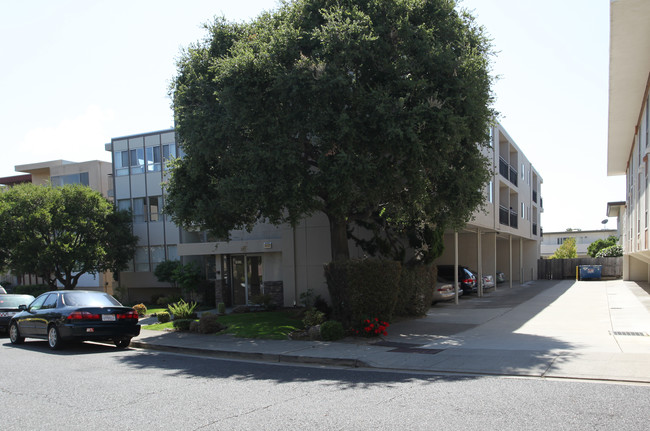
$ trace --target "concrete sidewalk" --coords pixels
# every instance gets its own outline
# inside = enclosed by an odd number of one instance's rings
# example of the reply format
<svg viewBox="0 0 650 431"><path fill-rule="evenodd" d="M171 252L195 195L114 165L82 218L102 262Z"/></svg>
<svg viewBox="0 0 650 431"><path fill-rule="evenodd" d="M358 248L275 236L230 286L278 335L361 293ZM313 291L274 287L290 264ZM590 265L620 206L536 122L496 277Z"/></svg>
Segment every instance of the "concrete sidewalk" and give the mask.
<svg viewBox="0 0 650 431"><path fill-rule="evenodd" d="M242 359L431 372L588 379L650 383L650 296L646 285L621 281L560 281L540 280L511 288L501 286L482 297L461 298L460 304L446 303L434 305L425 317L393 323L383 339L348 339L337 342L241 339L230 336L214 336L188 333L142 330L141 335L132 341L132 347Z"/></svg>

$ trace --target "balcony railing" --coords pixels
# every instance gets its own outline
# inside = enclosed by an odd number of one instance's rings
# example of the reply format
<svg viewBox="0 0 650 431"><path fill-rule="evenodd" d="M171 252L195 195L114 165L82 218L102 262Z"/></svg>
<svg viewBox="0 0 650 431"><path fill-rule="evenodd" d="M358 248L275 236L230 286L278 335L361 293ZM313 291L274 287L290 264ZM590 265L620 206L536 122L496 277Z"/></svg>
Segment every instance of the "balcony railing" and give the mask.
<svg viewBox="0 0 650 431"><path fill-rule="evenodd" d="M499 159L499 171L502 176L507 179L509 178L509 166L507 162L501 156Z"/></svg>
<svg viewBox="0 0 650 431"><path fill-rule="evenodd" d="M512 166L508 164L508 163L503 157L499 157L499 172L503 177L507 179L516 186L518 185L518 173L516 169Z"/></svg>
<svg viewBox="0 0 650 431"><path fill-rule="evenodd" d="M503 206L499 206L499 220L500 224L507 225L509 225L509 212L507 208Z"/></svg>
<svg viewBox="0 0 650 431"><path fill-rule="evenodd" d="M509 177L510 182L516 186L518 185L518 174L517 170L510 166L509 173L510 171L510 179Z"/></svg>
<svg viewBox="0 0 650 431"><path fill-rule="evenodd" d="M518 226L518 215L514 210L510 210L510 226L514 228L517 228Z"/></svg>
<svg viewBox="0 0 650 431"><path fill-rule="evenodd" d="M505 225L510 226L516 228L518 227L518 215L516 211L509 209L504 206L500 205L499 210L499 223Z"/></svg>

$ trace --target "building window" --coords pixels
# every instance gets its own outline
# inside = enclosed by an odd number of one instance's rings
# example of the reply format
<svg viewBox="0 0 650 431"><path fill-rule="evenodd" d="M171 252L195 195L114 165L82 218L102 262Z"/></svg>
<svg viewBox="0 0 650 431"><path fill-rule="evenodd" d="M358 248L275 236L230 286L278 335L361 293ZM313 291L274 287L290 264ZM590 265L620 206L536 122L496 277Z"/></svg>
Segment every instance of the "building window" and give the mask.
<svg viewBox="0 0 650 431"><path fill-rule="evenodd" d="M171 159L176 157L176 145L174 144L166 144L162 146L163 157L162 158L163 165L166 166L167 162Z"/></svg>
<svg viewBox="0 0 650 431"><path fill-rule="evenodd" d="M154 222L162 220L161 215L161 210L160 205L162 202L162 197L160 196L148 197L148 207L149 221Z"/></svg>
<svg viewBox="0 0 650 431"><path fill-rule="evenodd" d="M129 151L119 151L115 153L115 176L125 176L129 174Z"/></svg>
<svg viewBox="0 0 650 431"><path fill-rule="evenodd" d="M525 217L525 205L522 201L521 206L521 218L524 219Z"/></svg>
<svg viewBox="0 0 650 431"><path fill-rule="evenodd" d="M117 203L117 209L120 211L130 211L131 209L131 203L130 199L125 199L123 200L118 200Z"/></svg>
<svg viewBox="0 0 650 431"><path fill-rule="evenodd" d="M61 186L71 184L80 184L85 186L89 186L89 172L84 172L80 173L58 176L51 176L51 184L54 186Z"/></svg>
<svg viewBox="0 0 650 431"><path fill-rule="evenodd" d="M167 260L179 260L179 258L177 252L177 246L175 245L169 245L171 246L167 246Z"/></svg>
<svg viewBox="0 0 650 431"><path fill-rule="evenodd" d="M488 185L488 202L493 203L493 183L491 180Z"/></svg>
<svg viewBox="0 0 650 431"><path fill-rule="evenodd" d="M133 218L134 222L144 222L148 220L146 220L145 205L145 198L133 198Z"/></svg>
<svg viewBox="0 0 650 431"><path fill-rule="evenodd" d="M151 246L150 248L151 256L152 270L155 270L157 265L165 260L165 250L164 246Z"/></svg>
<svg viewBox="0 0 650 431"><path fill-rule="evenodd" d="M160 146L156 146L152 147L145 147L146 164L146 168L147 172L156 172L161 170L161 161Z"/></svg>
<svg viewBox="0 0 650 431"><path fill-rule="evenodd" d="M148 247L136 247L135 258L134 257L135 263L135 272L149 272L149 258Z"/></svg>
<svg viewBox="0 0 650 431"><path fill-rule="evenodd" d="M144 148L139 148L137 149L133 149L129 151L130 157L130 174L137 174L144 173L145 160L144 159Z"/></svg>

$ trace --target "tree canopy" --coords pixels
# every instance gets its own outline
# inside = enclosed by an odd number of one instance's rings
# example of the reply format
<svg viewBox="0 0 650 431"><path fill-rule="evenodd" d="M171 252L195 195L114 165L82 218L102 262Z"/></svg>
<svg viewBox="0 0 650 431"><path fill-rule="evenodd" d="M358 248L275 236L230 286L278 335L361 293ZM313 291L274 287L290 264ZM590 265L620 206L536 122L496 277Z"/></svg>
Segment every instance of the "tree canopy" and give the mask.
<svg viewBox="0 0 650 431"><path fill-rule="evenodd" d="M378 238L408 237L414 247L438 253L443 229L463 227L483 201L483 188L491 176L480 146L489 140L488 128L493 118L489 56L490 42L468 12L458 9L454 0L295 0L248 23L234 23L218 18L206 27L207 37L183 51L171 89L177 130L185 156L175 162L167 189L167 210L182 227L204 228L224 239L232 229L250 228L259 221L294 224L320 211L330 219L332 257L336 260L349 258L348 236L356 224L370 229ZM378 253L390 248L371 240L364 245Z"/></svg>
<svg viewBox="0 0 650 431"><path fill-rule="evenodd" d="M577 258L576 238L566 238L560 246L550 258L551 259L566 259Z"/></svg>
<svg viewBox="0 0 650 431"><path fill-rule="evenodd" d="M0 267L9 268L12 272L35 274L45 280L55 289L58 281L65 289L74 289L82 274L111 271L115 274L126 268L135 251L137 239L131 232L131 217L128 212L120 211L116 212L113 205L98 192L82 185L68 185L61 187L53 187L30 184L22 184L0 191Z"/></svg>
<svg viewBox="0 0 650 431"><path fill-rule="evenodd" d="M601 250L618 244L618 237L614 235L610 235L607 239L599 239L591 243L588 247L588 255L593 258L596 257Z"/></svg>

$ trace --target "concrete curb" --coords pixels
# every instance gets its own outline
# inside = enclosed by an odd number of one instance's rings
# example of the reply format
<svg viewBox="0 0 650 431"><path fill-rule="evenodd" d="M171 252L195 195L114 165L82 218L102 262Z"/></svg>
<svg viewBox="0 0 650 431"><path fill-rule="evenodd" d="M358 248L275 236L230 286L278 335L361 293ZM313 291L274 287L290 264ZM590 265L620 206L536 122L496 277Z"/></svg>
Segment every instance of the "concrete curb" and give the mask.
<svg viewBox="0 0 650 431"><path fill-rule="evenodd" d="M355 368L375 368L358 359L336 358L328 358L309 356L303 356L284 354L275 354L255 352L247 352L223 350L204 349L153 344L136 340L131 340L130 347L174 353L185 354L191 354L210 357L226 359L240 359L258 361L284 363L297 363Z"/></svg>

